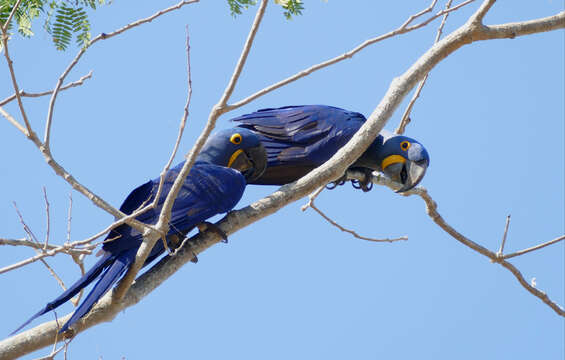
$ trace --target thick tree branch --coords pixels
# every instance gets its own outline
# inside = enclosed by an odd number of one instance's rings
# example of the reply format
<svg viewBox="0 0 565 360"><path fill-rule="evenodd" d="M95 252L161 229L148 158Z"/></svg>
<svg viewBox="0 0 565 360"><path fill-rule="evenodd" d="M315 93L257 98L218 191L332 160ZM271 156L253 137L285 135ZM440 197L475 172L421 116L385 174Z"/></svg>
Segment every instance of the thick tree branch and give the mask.
<svg viewBox="0 0 565 360"><path fill-rule="evenodd" d="M76 180L72 175L56 162L51 153L49 145L50 132L53 110L56 97L66 76L78 62L87 49L86 47L81 49L59 78L51 97L46 124L44 142L42 143L37 136L31 129L24 110L12 65L8 53L6 36L2 36L2 40L5 46L5 54L12 78L16 97L26 124L26 130L12 117L4 110L0 106L0 113L25 134L38 148L44 157L47 163L52 167L56 174L64 178L72 187L90 200L96 205L119 219L127 216L112 206ZM90 43L91 45L100 40L110 38L142 24L147 23L164 14L180 8L185 5L197 2L200 0L186 0L156 13L149 17L133 22L109 34L102 33L94 38ZM133 216L129 216L126 222L131 226L142 233L145 231L152 231L151 227L144 224L134 219L138 212Z"/></svg>
<svg viewBox="0 0 565 360"><path fill-rule="evenodd" d="M156 230L151 233L144 233L144 239L136 255L136 259L116 288L112 293L116 299L121 299L129 288L144 263L155 243L167 234L169 227L169 223L173 204L200 151L215 125L217 119L225 110L225 105L232 93L242 70L265 12L268 0L262 0L239 59L231 78L220 100L212 109L205 127L193 147L186 156L186 160L170 190L162 206L158 221L153 228Z"/></svg>
<svg viewBox="0 0 565 360"><path fill-rule="evenodd" d="M485 27L469 22L436 44L424 54L401 76L393 80L385 96L363 126L352 139L327 162L304 177L293 183L280 188L272 194L240 210L231 212L218 225L226 234L230 234L277 211L284 206L305 196L320 186L340 177L348 166L365 150L384 126L403 99L430 70L445 58L463 46L479 40L513 37L538 32L543 32L565 27L565 12L554 16L521 23L515 23ZM121 302L113 303L110 296L105 296L75 328L77 333L101 322L111 320L119 311L136 303L157 287L193 257L221 240L216 233L205 232L190 239L173 257L167 256L147 272L139 277L125 295ZM0 358L8 359L17 357L50 344L54 341L57 331L56 322L50 321L0 342ZM505 261L500 263L511 271L525 288L548 304L552 304L546 294L529 285L514 266ZM489 250L461 236L459 240L482 254L488 254ZM436 204L429 196L426 203L434 221L442 218L435 211ZM454 229L446 225L446 231L457 235ZM556 304L554 310L559 313L560 309ZM485 1L481 9L487 4L491 1ZM69 314L61 320L68 319Z"/></svg>

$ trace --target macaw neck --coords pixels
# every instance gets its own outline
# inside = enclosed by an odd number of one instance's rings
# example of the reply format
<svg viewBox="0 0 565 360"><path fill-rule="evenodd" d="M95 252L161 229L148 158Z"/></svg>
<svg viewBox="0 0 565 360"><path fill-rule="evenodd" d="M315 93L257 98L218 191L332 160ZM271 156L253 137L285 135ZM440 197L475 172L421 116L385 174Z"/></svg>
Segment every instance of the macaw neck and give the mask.
<svg viewBox="0 0 565 360"><path fill-rule="evenodd" d="M213 146L208 146L203 149L197 157L196 161L199 161L222 166L226 166L228 161L224 159L225 157L221 151Z"/></svg>
<svg viewBox="0 0 565 360"><path fill-rule="evenodd" d="M360 157L357 161L352 164L351 167L359 167L368 168L373 170L380 171L380 165L382 161L382 157L380 154L380 150L382 147L386 135L381 132L375 139L371 145L367 149Z"/></svg>

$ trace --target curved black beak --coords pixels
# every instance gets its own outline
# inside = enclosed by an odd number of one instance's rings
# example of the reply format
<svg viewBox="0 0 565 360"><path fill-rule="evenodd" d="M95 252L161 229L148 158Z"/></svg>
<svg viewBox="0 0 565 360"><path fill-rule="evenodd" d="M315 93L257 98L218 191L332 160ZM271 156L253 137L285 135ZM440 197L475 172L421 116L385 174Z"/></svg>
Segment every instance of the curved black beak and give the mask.
<svg viewBox="0 0 565 360"><path fill-rule="evenodd" d="M427 160L415 161L411 161L409 160L404 163L402 168L400 172L400 180L403 186L395 192L399 193L404 192L409 190L415 187L423 178L426 172L429 163Z"/></svg>
<svg viewBox="0 0 565 360"><path fill-rule="evenodd" d="M397 161L387 166L383 171L390 179L403 185L400 189L396 190L397 193L405 192L415 187L423 178L426 172L429 162L428 160L413 161L404 159L401 161Z"/></svg>
<svg viewBox="0 0 565 360"><path fill-rule="evenodd" d="M248 182L251 182L259 178L264 172L267 166L267 154L265 149L262 144L255 147L239 150L234 153L235 158L230 161L229 167L239 170L245 177Z"/></svg>

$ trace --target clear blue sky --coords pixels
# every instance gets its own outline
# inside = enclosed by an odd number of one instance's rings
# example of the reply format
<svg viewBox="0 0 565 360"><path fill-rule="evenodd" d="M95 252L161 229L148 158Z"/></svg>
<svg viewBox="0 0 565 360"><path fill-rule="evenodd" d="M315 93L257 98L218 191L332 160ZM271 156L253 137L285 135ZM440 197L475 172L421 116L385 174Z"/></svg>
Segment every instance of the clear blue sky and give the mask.
<svg viewBox="0 0 565 360"><path fill-rule="evenodd" d="M377 244L355 239L328 224L312 211L300 212L303 199L231 236L229 244L219 244L201 255L199 264L188 264L139 304L120 313L115 320L81 333L70 345L70 359L148 359L153 358L240 359L564 359L564 320L522 287L509 272L454 240L430 221L420 198L402 197L383 187L364 194L348 185L321 195L317 204L338 222L368 237L410 236L407 242ZM431 166L423 182L439 205L439 211L457 230L489 249L498 250L507 214L513 215L506 247L508 253L549 240L564 233L564 32L559 31L520 38L476 43L457 51L435 68L415 108L406 134L420 140L430 152ZM232 19L225 1L203 1L92 47L67 79L75 80L92 69L95 75L84 86L59 94L52 131L53 155L80 181L117 207L132 188L158 175L171 152L186 96L185 24L190 27L193 91L189 122L180 152L187 152L226 85L256 11L255 7ZM303 15L288 22L271 2L232 100L236 100L309 66L345 52L366 39L392 30L430 1L390 2L308 1ZM439 21L428 28L377 44L350 59L271 93L220 119L218 127L229 127L228 118L261 108L298 104L327 104L371 114L393 78L406 70L432 43ZM45 237L45 216L42 186L46 186L51 206L51 242L63 242L66 236L69 186L48 167L35 147L2 118L0 124L1 237L18 238L25 236L12 205L14 200L38 238ZM61 291L40 262L0 276L2 293L0 331L2 338ZM27 92L51 89L78 49L57 53L38 22L33 40L16 37L9 43L20 84ZM528 279L535 277L539 288L564 305L564 243L512 260ZM132 21L151 14L173 2L115 2L92 13L93 34L112 31ZM561 0L522 1L498 1L485 20L491 24L548 16L564 9ZM72 240L84 239L108 225L113 219L74 192ZM24 100L34 128L42 134L49 98ZM48 260L68 285L79 277L78 269L71 260L61 256ZM0 248L0 267L33 255L31 249ZM456 29L478 7L478 3L450 17L445 32ZM273 191L277 187L249 187L239 208ZM12 93L4 61L0 62L0 98ZM386 126L392 130L398 122L406 101ZM5 109L18 116L13 103ZM32 325L54 318L48 314ZM47 355L47 348L32 357ZM70 304L59 315L73 310Z"/></svg>

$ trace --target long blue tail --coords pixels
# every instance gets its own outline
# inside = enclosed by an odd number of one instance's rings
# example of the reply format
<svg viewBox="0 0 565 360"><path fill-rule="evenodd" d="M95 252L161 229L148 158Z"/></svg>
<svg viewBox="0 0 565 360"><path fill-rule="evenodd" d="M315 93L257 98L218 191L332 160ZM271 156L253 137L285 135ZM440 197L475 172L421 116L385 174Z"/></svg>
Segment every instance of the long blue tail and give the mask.
<svg viewBox="0 0 565 360"><path fill-rule="evenodd" d="M87 296L75 311L71 317L62 327L59 331L60 333L65 331L88 312L94 305L118 280L134 261L137 250L138 249L134 248L118 255L111 264L104 272L96 284Z"/></svg>
<svg viewBox="0 0 565 360"><path fill-rule="evenodd" d="M55 309L70 299L100 276L99 280L87 296L75 311L71 317L63 326L60 331L61 332L66 330L89 311L93 306L116 282L133 261L134 261L137 249L136 248L123 252L117 256L109 253L107 253L82 277L58 297L49 303L42 309L11 333L11 335L16 333L26 326L36 318L46 313Z"/></svg>
<svg viewBox="0 0 565 360"><path fill-rule="evenodd" d="M97 278L102 271L110 264L114 257L110 254L105 254L89 271L58 297L49 303L41 310L34 315L9 335L12 335L19 331L26 326L32 321L38 317L50 311L55 309L70 299L77 294L84 288Z"/></svg>

